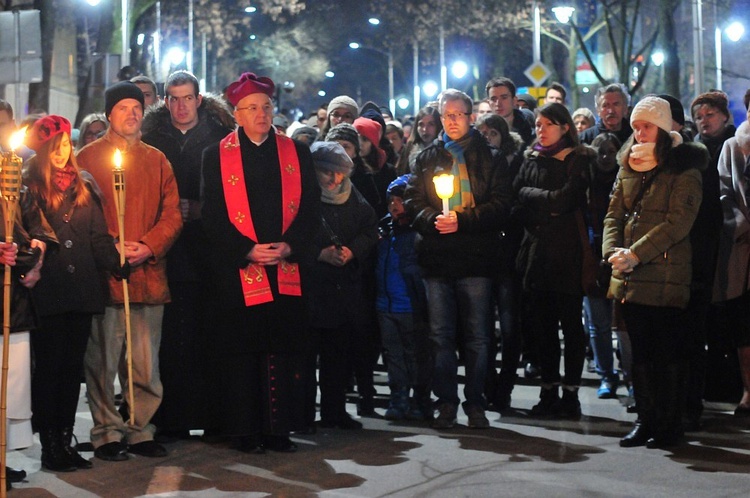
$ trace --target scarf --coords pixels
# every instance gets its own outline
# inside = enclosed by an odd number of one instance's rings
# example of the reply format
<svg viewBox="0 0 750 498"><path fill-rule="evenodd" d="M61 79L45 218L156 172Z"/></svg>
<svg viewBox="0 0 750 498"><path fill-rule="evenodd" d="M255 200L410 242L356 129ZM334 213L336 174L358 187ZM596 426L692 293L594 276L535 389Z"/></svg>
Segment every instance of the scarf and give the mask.
<svg viewBox="0 0 750 498"><path fill-rule="evenodd" d="M568 147L571 147L570 139L566 134L562 138L555 143L549 146L543 146L539 143L537 143L533 146L533 150L538 152L541 155L549 157L555 156L559 152Z"/></svg>
<svg viewBox="0 0 750 498"><path fill-rule="evenodd" d="M341 183L338 188L332 191L322 188L321 189L321 201L326 204L339 205L344 204L348 199L351 193L351 180L347 176Z"/></svg>
<svg viewBox="0 0 750 498"><path fill-rule="evenodd" d="M463 151L477 133L475 129L471 128L468 134L457 141L453 141L443 131L442 133L445 149L451 154L453 161L451 172L454 177L454 194L449 201L449 209L460 212L465 208L475 208L475 202L471 189L471 185L467 167Z"/></svg>
<svg viewBox="0 0 750 498"><path fill-rule="evenodd" d="M656 159L654 152L656 144L654 143L643 143L641 144L634 144L631 148L628 160L629 165L635 172L646 172L654 169L657 165Z"/></svg>
<svg viewBox="0 0 750 498"><path fill-rule="evenodd" d="M65 192L70 186L76 178L76 173L75 169L71 163L67 163L65 167L61 168L54 168L52 181L56 187L61 192Z"/></svg>

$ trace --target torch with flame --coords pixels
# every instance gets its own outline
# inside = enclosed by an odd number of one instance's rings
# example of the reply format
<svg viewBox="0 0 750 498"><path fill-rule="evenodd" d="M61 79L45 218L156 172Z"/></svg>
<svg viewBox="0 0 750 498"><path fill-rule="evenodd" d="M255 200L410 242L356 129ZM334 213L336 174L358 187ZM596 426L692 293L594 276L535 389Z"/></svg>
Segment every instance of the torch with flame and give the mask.
<svg viewBox="0 0 750 498"><path fill-rule="evenodd" d="M116 148L113 158L113 178L115 206L117 214L118 226L120 262L122 267L125 263L125 236L124 232L125 218L125 186L124 171L122 165L122 154L120 150ZM130 312L129 290L127 279L122 278L123 292L123 301L125 317L126 348L128 379L128 399L130 418L129 422L132 426L135 423L134 418L135 412L132 363L131 321Z"/></svg>
<svg viewBox="0 0 750 498"><path fill-rule="evenodd" d="M0 171L0 197L5 225L5 242L12 244L15 222L18 210L21 182L22 159L14 153L23 143L26 132L26 126L11 135L10 142L11 150L2 154L2 171ZM6 263L4 270L3 295L3 343L2 366L2 378L0 382L0 492L5 497L6 487L6 458L7 438L6 434L7 414L8 373L9 365L9 343L11 319L11 288L12 267Z"/></svg>
<svg viewBox="0 0 750 498"><path fill-rule="evenodd" d="M433 177L433 180L438 197L442 199L443 211L443 216L448 216L450 210L449 207L449 200L454 194L454 175L448 174L441 174Z"/></svg>

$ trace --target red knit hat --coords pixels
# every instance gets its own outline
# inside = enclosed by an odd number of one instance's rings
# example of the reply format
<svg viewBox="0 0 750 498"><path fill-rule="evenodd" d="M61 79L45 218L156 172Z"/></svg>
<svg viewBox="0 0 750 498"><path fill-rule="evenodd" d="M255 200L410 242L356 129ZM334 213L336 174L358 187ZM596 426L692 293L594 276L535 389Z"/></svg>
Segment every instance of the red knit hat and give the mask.
<svg viewBox="0 0 750 498"><path fill-rule="evenodd" d="M380 124L373 120L368 118L360 117L354 121L353 125L357 130L359 134L365 137L372 142L374 146L379 147L381 128Z"/></svg>
<svg viewBox="0 0 750 498"><path fill-rule="evenodd" d="M262 93L272 98L274 93L275 86L272 80L267 77L259 77L249 71L242 74L238 80L230 84L226 91L227 98L232 105L236 107L239 102L245 97L254 93Z"/></svg>
<svg viewBox="0 0 750 498"><path fill-rule="evenodd" d="M64 132L70 136L71 132L71 123L64 117L57 115L48 115L36 121L31 129L27 134L25 141L26 146L32 150L37 151L46 143L55 136Z"/></svg>
<svg viewBox="0 0 750 498"><path fill-rule="evenodd" d="M379 147L381 129L381 125L377 122L368 118L360 117L354 121L353 125L361 136L363 136L372 142L372 147L377 151L378 159L377 169L381 168L385 163L387 158L385 152Z"/></svg>

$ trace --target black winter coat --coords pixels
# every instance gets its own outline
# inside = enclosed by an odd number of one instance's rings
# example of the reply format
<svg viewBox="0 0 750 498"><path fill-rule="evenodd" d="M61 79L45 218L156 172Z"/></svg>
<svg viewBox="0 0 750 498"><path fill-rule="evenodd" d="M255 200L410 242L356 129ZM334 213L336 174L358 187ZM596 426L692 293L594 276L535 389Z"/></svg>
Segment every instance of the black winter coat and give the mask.
<svg viewBox="0 0 750 498"><path fill-rule="evenodd" d="M724 216L720 198L720 180L718 170L719 159L724 142L735 135L736 128L732 125L728 125L720 137L712 138L697 137L697 141L706 147L710 157L710 161L707 167L701 170L703 195L701 204L690 234L692 252L693 274L691 288L695 291L701 292L705 299L710 299L713 287L721 229L723 224Z"/></svg>
<svg viewBox="0 0 750 498"><path fill-rule="evenodd" d="M47 251L41 273L41 279L33 289L33 294L38 311L42 317L70 312L92 313L103 313L108 299L108 288L105 284L104 276L99 272L116 272L119 268L119 255L112 237L108 232L99 197L95 193L89 181L85 182L92 196L88 206L73 206L73 191L71 187L66 191L64 201L58 209L54 210L45 207L40 199L39 202L47 219L59 240L59 245Z"/></svg>
<svg viewBox="0 0 750 498"><path fill-rule="evenodd" d="M435 228L436 217L442 213L442 200L437 196L432 177L451 170L452 158L440 138L418 155L415 165L415 172L411 177L404 195L406 208L413 220L413 225L420 235L417 240L418 261L425 273L425 277L451 277L455 278L476 277L496 278L498 268L497 256L500 231L508 220L512 198L512 187L505 158L490 147L479 133L472 132L471 140L464 153L476 208L457 210L458 229L456 233L441 235Z"/></svg>
<svg viewBox="0 0 750 498"><path fill-rule="evenodd" d="M371 259L372 252L378 241L378 220L373 209L358 190L352 185L350 197L341 205L321 203L321 214L330 229L344 246L348 247L354 254L354 259L342 267L337 267L318 260L312 267L310 297L311 323L314 327L331 328L346 323L361 323L362 319L371 315L367 310L373 307L374 303L366 303L363 285L371 276L363 273L372 270ZM331 236L321 222L316 244L317 253L333 244Z"/></svg>
<svg viewBox="0 0 750 498"><path fill-rule="evenodd" d="M36 312L31 296L31 291L19 283L21 276L35 266L38 261L38 256L30 251L30 239L37 239L46 243L48 251L52 251L57 243L57 238L38 206L34 198L24 186L21 194L14 227L13 241L18 245L19 251L16 264L12 269L11 288L11 332L16 332L33 330L38 326ZM4 217L0 209L0 239L6 241ZM5 266L0 264L0 274L4 274ZM3 320L3 311L0 307L0 320Z"/></svg>
<svg viewBox="0 0 750 498"><path fill-rule="evenodd" d="M583 213L586 205L586 192L588 185L588 174L591 157L586 151L585 146L580 146L566 156L564 161L534 153L528 155L514 182L518 201L517 212L525 228L525 234L517 260L517 268L522 276L524 289L532 291L543 291L579 295L583 294L581 281L582 261L582 239L576 216L577 212Z"/></svg>
<svg viewBox="0 0 750 498"><path fill-rule="evenodd" d="M185 134L172 125L170 112L163 103L149 110L144 118L142 141L162 151L171 164L177 183L180 198L195 202L200 201L202 151L207 147L216 144L234 129L234 120L230 110L219 97L206 94L198 111L199 123ZM205 250L209 245L202 229L199 219L184 219L183 228L179 237L168 253L167 264L167 275L169 282L197 282L206 280L200 274L206 270L205 262L208 255Z"/></svg>

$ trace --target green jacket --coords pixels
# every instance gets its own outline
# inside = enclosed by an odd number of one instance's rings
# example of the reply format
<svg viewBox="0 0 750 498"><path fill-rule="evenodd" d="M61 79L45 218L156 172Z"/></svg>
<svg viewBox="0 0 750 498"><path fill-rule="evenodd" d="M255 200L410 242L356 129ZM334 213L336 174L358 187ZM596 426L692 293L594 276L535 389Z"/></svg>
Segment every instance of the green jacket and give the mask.
<svg viewBox="0 0 750 498"><path fill-rule="evenodd" d="M630 248L641 261L630 274L614 271L610 283L608 296L621 301L653 306L685 308L689 302L692 272L689 234L702 200L702 188L701 171L707 167L709 156L704 146L694 143L685 143L672 148L665 163L645 173L636 172L629 167L623 157L607 214L604 221L603 255L606 259L613 254L617 248ZM655 175L638 207L632 205L642 185Z"/></svg>

